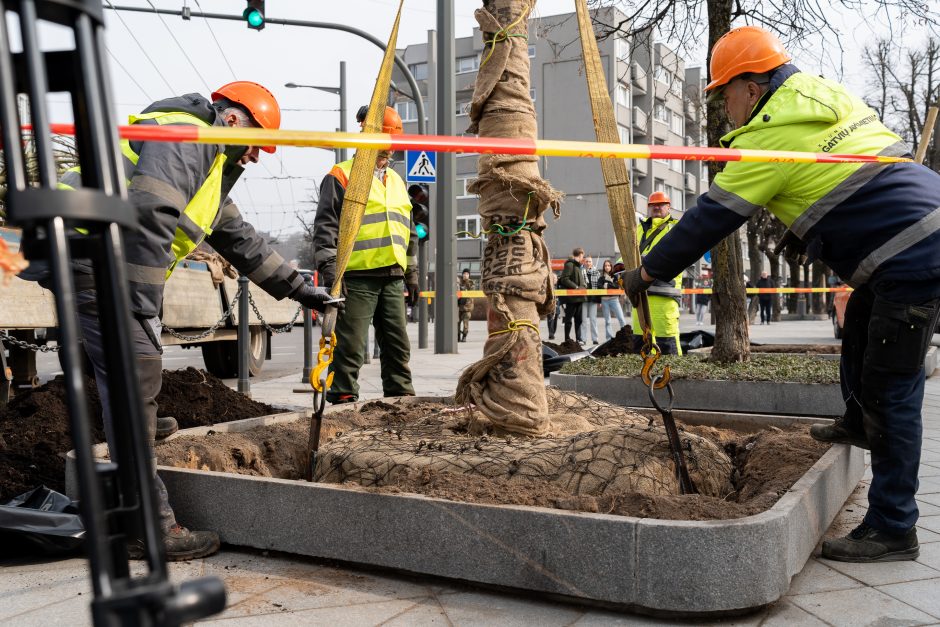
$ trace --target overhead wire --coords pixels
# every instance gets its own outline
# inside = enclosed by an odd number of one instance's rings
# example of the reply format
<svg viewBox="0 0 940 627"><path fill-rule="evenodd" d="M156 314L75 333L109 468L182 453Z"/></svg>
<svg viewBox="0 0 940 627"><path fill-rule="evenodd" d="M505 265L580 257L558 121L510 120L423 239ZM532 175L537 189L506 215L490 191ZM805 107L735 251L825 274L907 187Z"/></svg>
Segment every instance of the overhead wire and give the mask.
<svg viewBox="0 0 940 627"><path fill-rule="evenodd" d="M204 22L210 33L217 47L232 75L233 79L237 80L237 76L212 28L209 19L204 16ZM201 12L205 13L202 8L199 0L194 0L197 7Z"/></svg>
<svg viewBox="0 0 940 627"><path fill-rule="evenodd" d="M110 0L106 0L108 4L130 35L154 69L166 85L171 93L175 93L174 89L155 63L137 37Z"/></svg>
<svg viewBox="0 0 940 627"><path fill-rule="evenodd" d="M125 73L149 101L153 100L151 97L130 71L123 65L118 57L106 46L105 47L108 53L114 61Z"/></svg>
<svg viewBox="0 0 940 627"><path fill-rule="evenodd" d="M184 57L193 69L196 74L203 83L207 90L211 91L211 88L206 80L202 75L174 34L172 30L166 22L161 14L158 13L156 7L151 0L146 0L160 20L182 53Z"/></svg>

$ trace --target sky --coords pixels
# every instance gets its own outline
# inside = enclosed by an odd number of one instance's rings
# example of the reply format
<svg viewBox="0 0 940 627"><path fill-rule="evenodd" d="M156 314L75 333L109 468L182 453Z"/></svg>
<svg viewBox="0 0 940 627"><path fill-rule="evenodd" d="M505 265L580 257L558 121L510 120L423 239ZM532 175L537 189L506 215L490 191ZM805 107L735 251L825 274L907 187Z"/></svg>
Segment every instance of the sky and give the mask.
<svg viewBox="0 0 940 627"><path fill-rule="evenodd" d="M106 35L119 124L157 99L193 92L208 95L214 88L233 80L252 80L263 84L275 94L283 110L282 129L331 130L339 127L338 96L310 89L290 89L283 86L289 82L337 87L340 61L347 61L348 103L348 128L355 128L354 114L359 105L368 103L382 55L376 46L349 33L269 24L261 31L250 30L241 22L194 18L187 22L178 17L106 10ZM232 193L246 218L260 229L279 236L302 229L296 213L312 218L317 185L334 161L332 151L310 148L279 147L276 155L261 154L261 163L249 166ZM398 3L394 0L266 0L267 17L353 24L386 42ZM860 60L862 46L884 27L860 14L837 15L831 17L843 34L841 39L846 49L843 69L825 60L835 50L822 44L806 52L800 64L803 69L845 79L855 89L865 88ZM435 0L406 0L397 48L427 41L427 30L435 28ZM244 0L185 0L191 10L239 15L245 6ZM456 37L469 36L476 24L471 11L480 4L474 0L456 0ZM534 17L572 12L574 7L572 0L539 0ZM52 48L72 45L69 37L60 27L50 26L40 31L42 46ZM179 10L184 0L110 0L116 4ZM71 121L65 95L49 96L54 121ZM690 66L704 64L705 49L693 51Z"/></svg>

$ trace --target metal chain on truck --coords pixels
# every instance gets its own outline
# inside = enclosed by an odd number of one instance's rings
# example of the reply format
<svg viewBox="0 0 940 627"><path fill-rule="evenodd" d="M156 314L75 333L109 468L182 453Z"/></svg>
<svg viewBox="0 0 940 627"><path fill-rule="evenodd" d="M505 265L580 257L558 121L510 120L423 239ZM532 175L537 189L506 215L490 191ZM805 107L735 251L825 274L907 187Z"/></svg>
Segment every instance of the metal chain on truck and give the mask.
<svg viewBox="0 0 940 627"><path fill-rule="evenodd" d="M161 324L163 331L178 339L185 341L197 341L205 338L215 333L226 321L231 315L236 305L241 293L241 287L239 287L225 312L224 312L219 320L207 330L196 335L190 336L184 335L171 328Z"/></svg>
<svg viewBox="0 0 940 627"><path fill-rule="evenodd" d="M258 319L262 324L264 328L273 334L278 334L287 332L291 330L301 313L303 308L300 304L291 321L280 327L272 327L263 317L254 301L250 291L249 290L248 295L249 303Z"/></svg>
<svg viewBox="0 0 940 627"><path fill-rule="evenodd" d="M0 341L9 345L15 346L21 349L44 353L51 352L58 352L60 348L58 345L54 346L33 344L13 337L7 332L2 332L0 335Z"/></svg>

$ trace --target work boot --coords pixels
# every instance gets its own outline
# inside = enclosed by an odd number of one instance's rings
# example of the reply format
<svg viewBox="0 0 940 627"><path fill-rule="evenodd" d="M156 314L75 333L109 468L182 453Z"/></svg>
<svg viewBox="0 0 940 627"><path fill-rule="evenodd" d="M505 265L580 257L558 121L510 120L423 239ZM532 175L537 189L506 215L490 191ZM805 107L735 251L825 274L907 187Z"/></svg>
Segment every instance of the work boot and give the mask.
<svg viewBox="0 0 940 627"><path fill-rule="evenodd" d="M846 414L831 424L820 424L812 425L810 429L810 435L817 441L829 443L842 443L868 450L870 446L863 427L860 421Z"/></svg>
<svg viewBox="0 0 940 627"><path fill-rule="evenodd" d="M339 404L354 403L358 400L357 397L351 394L341 394L333 398L328 397L327 401L334 405Z"/></svg>
<svg viewBox="0 0 940 627"><path fill-rule="evenodd" d="M166 416L164 417L157 417L156 424L155 438L158 440L167 438L178 430L179 426L177 420L173 417Z"/></svg>
<svg viewBox="0 0 940 627"><path fill-rule="evenodd" d="M823 542L821 557L837 561L862 563L913 560L920 556L916 528L912 527L907 532L893 533L877 530L863 522L845 537Z"/></svg>
<svg viewBox="0 0 940 627"><path fill-rule="evenodd" d="M206 557L217 552L220 547L220 540L218 534L212 531L191 531L179 525L175 525L163 537L167 561L186 561ZM128 555L130 559L139 560L145 558L145 552L143 540L137 540L128 544Z"/></svg>

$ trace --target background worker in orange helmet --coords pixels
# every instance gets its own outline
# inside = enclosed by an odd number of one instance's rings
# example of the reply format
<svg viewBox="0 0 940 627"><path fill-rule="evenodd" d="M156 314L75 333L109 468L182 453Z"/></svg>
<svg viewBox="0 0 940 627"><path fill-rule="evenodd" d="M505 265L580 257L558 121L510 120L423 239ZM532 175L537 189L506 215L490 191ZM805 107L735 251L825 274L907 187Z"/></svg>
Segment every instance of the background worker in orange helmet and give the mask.
<svg viewBox="0 0 940 627"><path fill-rule="evenodd" d="M668 280L655 280L648 290L652 334L663 354L681 354L681 347L679 339L679 326L681 293L681 276L675 276ZM641 257L647 255L679 221L670 215L671 200L663 191L655 191L648 198L648 218L640 222L640 228L637 234ZM642 330L640 326L637 312L634 307L633 317L634 343L637 352L642 346Z"/></svg>
<svg viewBox="0 0 940 627"><path fill-rule="evenodd" d="M395 171L388 167L390 152L379 150L366 208L343 279L343 293L346 297L345 310L338 316L335 331L337 343L330 369L334 379L325 399L334 404L357 401L359 392L358 375L364 361L369 326L374 324L376 341L380 350L381 374L384 396L414 395L410 366L410 341L407 334L406 310L403 294L407 286L409 303L414 307L418 297L418 282L415 258L418 240L412 215L412 204L405 183ZM322 180L314 224L313 242L317 269L325 285L332 286L336 275L336 258L342 207L353 161L349 159L334 166ZM402 131L401 119L395 109L385 106L382 132L396 134ZM357 120L363 125L369 108L364 106L357 112Z"/></svg>
<svg viewBox="0 0 940 627"><path fill-rule="evenodd" d="M922 433L922 410L925 382L924 359L940 314L940 174L911 161L896 163L797 164L729 162L698 202L623 281L625 291L633 297L659 279L669 279L685 269L764 206L789 228L787 240L801 246L811 259L821 259L854 288L846 309L841 358L841 384L847 411L836 423L811 426L811 435L818 440L870 449L873 475L868 494L868 507L862 524L845 537L823 542L823 558L852 562L914 560L920 555L916 526L919 512L916 500ZM723 147L911 157L910 148L879 121L877 113L840 84L798 70L776 36L757 26L745 26L728 31L713 47L710 65L709 99L721 99L735 129L719 140Z"/></svg>
<svg viewBox="0 0 940 627"><path fill-rule="evenodd" d="M210 144L123 141L121 145L129 199L137 211L139 227L124 234L131 306L136 323L131 327L147 429L152 443L157 431L157 398L162 384L162 352L159 315L162 307L164 285L176 264L205 240L240 272L277 299L290 298L322 312L330 298L327 291L309 284L279 256L242 216L227 194L246 164L258 162L259 149L273 154L275 147L222 146ZM269 129L280 128L280 109L274 96L264 86L248 81L237 81L220 87L209 100L196 93L155 102L139 114L130 116L130 124L259 127ZM102 401L107 440L113 441L113 420L108 401L108 379L91 266L78 261L75 270L76 298L84 345L91 362ZM163 482L156 476L160 521L169 560L184 560L203 557L219 550L219 535L210 531L190 531L177 524ZM81 188L82 172L75 167L60 177L60 188ZM142 541L133 541L128 548L132 559L144 556ZM111 450L112 458L119 459L123 451Z"/></svg>

